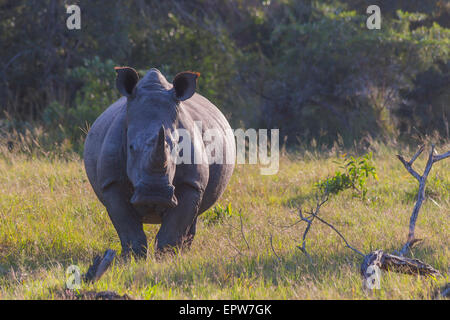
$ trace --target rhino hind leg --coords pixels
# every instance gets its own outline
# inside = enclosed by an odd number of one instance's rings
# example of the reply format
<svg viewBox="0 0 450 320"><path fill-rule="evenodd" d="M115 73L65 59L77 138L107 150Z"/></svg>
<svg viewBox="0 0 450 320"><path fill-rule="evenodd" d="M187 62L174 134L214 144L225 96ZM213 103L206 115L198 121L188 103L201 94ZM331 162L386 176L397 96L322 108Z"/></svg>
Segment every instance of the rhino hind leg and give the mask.
<svg viewBox="0 0 450 320"><path fill-rule="evenodd" d="M169 252L174 248L181 249L185 249L189 248L195 235L197 216L201 200L201 193L192 187L185 185L177 187L175 192L178 200L178 206L167 211L163 217L161 227L155 239L155 251L157 255L164 253Z"/></svg>
<svg viewBox="0 0 450 320"><path fill-rule="evenodd" d="M128 257L131 253L138 257L145 257L147 253L147 239L143 229L143 225L134 209L127 199L124 192L119 185L115 184L109 187L104 193L103 196L106 208L120 239L122 247L122 257Z"/></svg>

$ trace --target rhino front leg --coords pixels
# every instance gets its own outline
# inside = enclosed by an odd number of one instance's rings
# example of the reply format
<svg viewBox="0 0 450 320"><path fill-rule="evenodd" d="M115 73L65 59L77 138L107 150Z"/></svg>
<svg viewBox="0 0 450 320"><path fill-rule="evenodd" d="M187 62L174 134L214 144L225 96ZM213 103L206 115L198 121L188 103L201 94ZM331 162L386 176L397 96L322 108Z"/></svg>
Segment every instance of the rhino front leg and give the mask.
<svg viewBox="0 0 450 320"><path fill-rule="evenodd" d="M170 209L163 215L161 227L156 237L156 249L155 251L157 255L167 251L169 248L186 248L190 246L194 237L196 228L197 216L200 205L202 194L200 191L193 187L187 185L183 186L180 186L175 190L178 201L178 206L172 209Z"/></svg>
<svg viewBox="0 0 450 320"><path fill-rule="evenodd" d="M104 192L105 204L106 208L120 239L122 247L122 256L128 257L131 252L138 257L145 257L147 253L147 241L146 236L143 230L143 225L129 201L127 200L126 193L119 185L112 185Z"/></svg>

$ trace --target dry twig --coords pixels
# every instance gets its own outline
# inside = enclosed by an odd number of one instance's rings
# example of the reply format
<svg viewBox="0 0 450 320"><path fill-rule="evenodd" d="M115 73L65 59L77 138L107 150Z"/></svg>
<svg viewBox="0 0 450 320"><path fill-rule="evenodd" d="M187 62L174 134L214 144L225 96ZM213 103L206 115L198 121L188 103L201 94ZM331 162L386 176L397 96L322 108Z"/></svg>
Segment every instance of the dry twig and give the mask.
<svg viewBox="0 0 450 320"><path fill-rule="evenodd" d="M308 258L312 263L312 259L306 249L306 238L314 220L315 219L326 225L336 232L341 239L343 240L346 245L346 247L352 250L362 256L364 256L364 254L355 248L351 246L344 236L333 225L322 218L318 216L321 207L329 200L329 194L326 190L321 196L316 195L316 207L310 212L308 217L305 217L302 212L302 210L300 207L298 212L300 220L298 221L306 221L307 225L303 234L302 238L302 242L301 246L297 246ZM297 222L293 224L294 226Z"/></svg>
<svg viewBox="0 0 450 320"><path fill-rule="evenodd" d="M247 242L243 228L243 224L242 217L241 209L239 210L240 224L240 228L242 236L246 244L248 250L249 249L250 249L249 243Z"/></svg>
<svg viewBox="0 0 450 320"><path fill-rule="evenodd" d="M278 261L281 262L282 260L278 254L276 252L273 246L273 238L271 233L270 236L270 242L271 248Z"/></svg>

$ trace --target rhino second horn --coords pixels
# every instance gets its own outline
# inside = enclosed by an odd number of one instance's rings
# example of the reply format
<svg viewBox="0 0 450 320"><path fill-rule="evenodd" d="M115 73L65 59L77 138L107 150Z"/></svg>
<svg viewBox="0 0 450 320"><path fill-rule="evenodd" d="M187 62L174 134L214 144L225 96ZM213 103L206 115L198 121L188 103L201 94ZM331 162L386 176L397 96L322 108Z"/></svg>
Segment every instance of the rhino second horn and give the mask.
<svg viewBox="0 0 450 320"><path fill-rule="evenodd" d="M161 127L159 131L158 136L155 147L152 154L151 161L151 165L152 171L161 172L165 171L167 167L167 159L168 161L167 153L167 149L165 139L165 131L164 126L161 126Z"/></svg>

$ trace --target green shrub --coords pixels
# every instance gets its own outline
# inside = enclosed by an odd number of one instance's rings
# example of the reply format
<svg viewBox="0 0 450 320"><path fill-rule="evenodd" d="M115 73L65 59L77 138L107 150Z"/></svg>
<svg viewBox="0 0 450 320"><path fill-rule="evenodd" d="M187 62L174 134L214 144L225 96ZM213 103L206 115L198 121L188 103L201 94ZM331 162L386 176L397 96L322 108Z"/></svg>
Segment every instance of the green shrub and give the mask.
<svg viewBox="0 0 450 320"><path fill-rule="evenodd" d="M322 181L320 180L315 185L318 190L323 193L327 192L331 194L336 194L347 189L352 189L364 199L368 190L366 186L366 182L370 176L378 180L375 167L372 162L372 153L369 153L363 156L355 158L352 156L348 157L344 154L341 161L335 162L340 164L340 168L345 170L344 172L336 171L334 175Z"/></svg>
<svg viewBox="0 0 450 320"><path fill-rule="evenodd" d="M223 206L219 204L202 214L202 218L203 222L207 225L212 225L220 223L227 219L231 218L231 217L236 215L231 206L231 202L227 206Z"/></svg>
<svg viewBox="0 0 450 320"><path fill-rule="evenodd" d="M101 61L99 57L95 57L92 59L85 59L83 65L69 71L68 75L72 81L79 83L81 87L76 95L73 107L68 107L56 102L50 103L43 113L42 117L46 126L49 130L50 134L57 143L61 143L70 144L75 152L81 152L83 145L84 137L90 126L101 113L112 103L119 98L119 94L115 88L114 82L115 76L114 68L115 64L112 60Z"/></svg>

